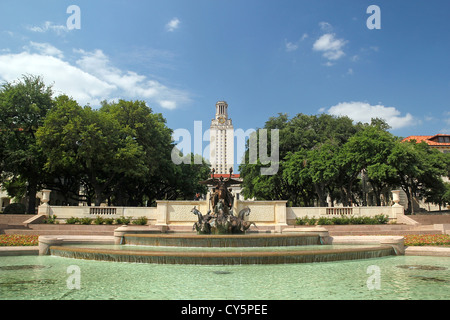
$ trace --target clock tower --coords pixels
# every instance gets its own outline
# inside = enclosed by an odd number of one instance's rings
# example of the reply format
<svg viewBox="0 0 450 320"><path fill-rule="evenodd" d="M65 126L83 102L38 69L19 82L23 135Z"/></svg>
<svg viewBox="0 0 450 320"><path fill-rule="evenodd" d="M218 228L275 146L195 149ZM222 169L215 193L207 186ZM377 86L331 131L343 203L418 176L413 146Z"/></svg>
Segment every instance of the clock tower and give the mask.
<svg viewBox="0 0 450 320"><path fill-rule="evenodd" d="M211 120L210 135L210 156L211 168L215 169L216 174L228 174L230 168L234 167L234 129L232 124L232 120L228 118L228 104L224 101L220 101L216 103L216 109L215 118Z"/></svg>

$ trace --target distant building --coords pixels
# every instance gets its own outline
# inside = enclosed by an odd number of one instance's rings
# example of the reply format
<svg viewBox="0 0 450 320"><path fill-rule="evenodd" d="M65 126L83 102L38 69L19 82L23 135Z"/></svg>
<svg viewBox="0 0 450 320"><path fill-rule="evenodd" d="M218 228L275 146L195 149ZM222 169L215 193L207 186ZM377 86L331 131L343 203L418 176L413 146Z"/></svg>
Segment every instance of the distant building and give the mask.
<svg viewBox="0 0 450 320"><path fill-rule="evenodd" d="M210 158L211 168L214 169L216 174L228 174L230 168L234 167L234 130L232 120L228 118L228 104L224 101L220 101L216 103L216 109L215 118L211 120L210 133Z"/></svg>
<svg viewBox="0 0 450 320"><path fill-rule="evenodd" d="M210 177L220 179L221 175L225 179L230 177L230 168L234 168L234 128L231 120L228 116L228 104L224 101L220 101L216 103L215 118L211 120L210 133L210 157L211 169L214 169L215 173ZM245 200L241 195L241 186L232 186L231 188L236 200ZM234 174L233 172L231 178L242 181L240 174Z"/></svg>
<svg viewBox="0 0 450 320"><path fill-rule="evenodd" d="M443 153L450 153L450 134L435 134L437 135L432 135L426 136L428 135L409 136L403 139L402 142L411 141L415 141L418 143L424 142L428 144L432 148L436 149ZM437 205L426 204L421 201L416 204L419 209L424 209L429 211L440 210L440 207ZM400 204L406 206L406 195L403 195L404 191L400 195L401 199ZM444 182L450 182L449 177L442 177ZM403 200L404 203L402 203L402 198Z"/></svg>
<svg viewBox="0 0 450 320"><path fill-rule="evenodd" d="M436 134L438 135L428 136L423 135L417 136L411 136L407 137L402 140L403 142L408 141L414 141L414 140L418 143L424 142L428 144L429 146L438 150L444 153L450 153L450 134Z"/></svg>

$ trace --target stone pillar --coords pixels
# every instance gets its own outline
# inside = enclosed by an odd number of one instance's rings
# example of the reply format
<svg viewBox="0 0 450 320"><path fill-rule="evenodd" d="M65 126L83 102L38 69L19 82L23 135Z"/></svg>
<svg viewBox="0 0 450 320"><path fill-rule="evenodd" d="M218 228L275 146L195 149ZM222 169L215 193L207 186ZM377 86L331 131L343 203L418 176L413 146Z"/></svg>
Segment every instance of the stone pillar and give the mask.
<svg viewBox="0 0 450 320"><path fill-rule="evenodd" d="M160 200L162 201L157 201L157 217L156 226L162 227L162 229L166 229L168 225L169 221L168 212L168 207L169 203L168 201Z"/></svg>
<svg viewBox="0 0 450 320"><path fill-rule="evenodd" d="M401 205L399 203L400 201L400 192L402 191L398 190L393 190L392 192L394 205L393 206L393 207L397 207Z"/></svg>
<svg viewBox="0 0 450 320"><path fill-rule="evenodd" d="M400 190L394 190L392 191L394 204L391 208L392 208L392 218L394 219L398 219L399 216L404 216L404 207L399 204L400 200Z"/></svg>
<svg viewBox="0 0 450 320"><path fill-rule="evenodd" d="M276 224L275 229L276 232L280 232L282 231L282 227L287 226L287 218L286 201L274 201L275 211L275 220Z"/></svg>
<svg viewBox="0 0 450 320"><path fill-rule="evenodd" d="M41 199L42 203L39 207L38 210L38 215L44 215L49 216L50 214L50 208L48 204L50 197L51 190L42 190L42 195L43 195Z"/></svg>

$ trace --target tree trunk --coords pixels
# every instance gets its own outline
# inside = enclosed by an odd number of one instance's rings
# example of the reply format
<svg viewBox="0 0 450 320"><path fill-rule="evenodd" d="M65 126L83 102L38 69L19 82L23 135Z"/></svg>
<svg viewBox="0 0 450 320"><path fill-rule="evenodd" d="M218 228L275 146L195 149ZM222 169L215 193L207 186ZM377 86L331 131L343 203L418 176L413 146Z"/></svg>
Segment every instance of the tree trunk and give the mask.
<svg viewBox="0 0 450 320"><path fill-rule="evenodd" d="M27 208L27 214L36 214L36 200L37 188L35 183L31 182L29 182L29 184L27 188L28 203Z"/></svg>
<svg viewBox="0 0 450 320"><path fill-rule="evenodd" d="M318 196L319 204L320 207L327 207L326 198L323 186L316 183L314 185L317 196Z"/></svg>

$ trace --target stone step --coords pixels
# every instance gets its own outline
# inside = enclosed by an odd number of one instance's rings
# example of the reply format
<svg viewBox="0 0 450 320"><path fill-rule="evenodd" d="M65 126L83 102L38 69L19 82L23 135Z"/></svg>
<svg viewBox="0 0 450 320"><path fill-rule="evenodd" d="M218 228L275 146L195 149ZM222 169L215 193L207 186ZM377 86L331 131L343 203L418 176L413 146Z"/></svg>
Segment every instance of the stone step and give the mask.
<svg viewBox="0 0 450 320"><path fill-rule="evenodd" d="M13 225L22 225L24 221L25 221L27 220L36 215L28 215L20 214L22 215L4 214L0 214L0 224Z"/></svg>
<svg viewBox="0 0 450 320"><path fill-rule="evenodd" d="M450 215L446 214L447 215L409 215L408 217L414 220L423 225L438 224L450 224Z"/></svg>

